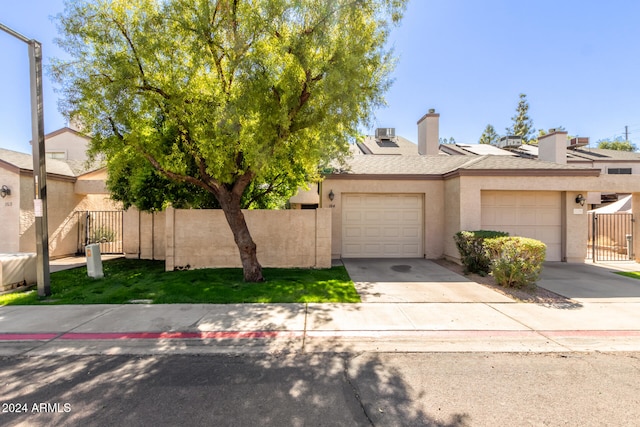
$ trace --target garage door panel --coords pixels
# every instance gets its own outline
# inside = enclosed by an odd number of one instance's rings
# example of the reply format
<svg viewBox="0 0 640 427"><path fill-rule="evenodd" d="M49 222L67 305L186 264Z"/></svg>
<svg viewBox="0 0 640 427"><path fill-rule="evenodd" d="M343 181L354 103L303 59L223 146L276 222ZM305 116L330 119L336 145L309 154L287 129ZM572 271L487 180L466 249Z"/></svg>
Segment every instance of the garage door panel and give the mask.
<svg viewBox="0 0 640 427"><path fill-rule="evenodd" d="M509 191L482 191L481 208L481 225L483 229L488 229L507 232L512 236L520 236L533 238L541 241L547 245L547 261L561 261L561 198L559 192L531 192Z"/></svg>
<svg viewBox="0 0 640 427"><path fill-rule="evenodd" d="M393 195L389 194L343 194L343 237L342 252L344 257L423 257L423 232L422 195L410 194Z"/></svg>

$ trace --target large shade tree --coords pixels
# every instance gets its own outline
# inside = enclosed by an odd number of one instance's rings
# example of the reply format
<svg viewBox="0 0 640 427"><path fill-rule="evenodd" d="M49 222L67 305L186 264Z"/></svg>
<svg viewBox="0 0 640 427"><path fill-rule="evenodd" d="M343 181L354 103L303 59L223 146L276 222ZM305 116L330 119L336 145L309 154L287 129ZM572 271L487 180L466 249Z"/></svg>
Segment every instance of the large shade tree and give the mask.
<svg viewBox="0 0 640 427"><path fill-rule="evenodd" d="M92 135L91 151L104 154L112 178L109 184L124 201L146 209L171 200L171 193L187 199L191 193L183 185L196 190L199 201L210 195L223 211L239 249L245 281L263 281L262 269L256 255L256 248L241 209L248 199L248 190L261 198L272 189L292 189L318 177L318 166L347 154L349 139L355 137L359 125L367 122L373 109L383 103L382 94L390 83L389 75L393 62L386 43L391 25L400 21L407 0L99 0L89 1L67 0L65 10L58 18L61 35L59 42L71 59L54 61L51 72L63 89L62 111L83 124L86 133ZM171 183L164 192L156 183L158 177ZM145 179L153 193L145 192Z"/></svg>

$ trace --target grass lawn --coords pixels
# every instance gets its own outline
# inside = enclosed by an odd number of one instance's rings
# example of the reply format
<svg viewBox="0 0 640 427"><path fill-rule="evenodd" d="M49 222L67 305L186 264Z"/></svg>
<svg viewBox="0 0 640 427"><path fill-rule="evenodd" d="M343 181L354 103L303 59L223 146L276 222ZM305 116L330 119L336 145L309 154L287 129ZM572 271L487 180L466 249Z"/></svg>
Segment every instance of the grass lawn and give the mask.
<svg viewBox="0 0 640 427"><path fill-rule="evenodd" d="M616 274L633 278L638 279L640 280L640 272L616 272Z"/></svg>
<svg viewBox="0 0 640 427"><path fill-rule="evenodd" d="M164 261L117 259L103 262L105 278L101 279L88 278L86 267L51 273L51 297L40 299L35 290L0 296L0 305L101 304L120 304L135 300L149 300L154 304L179 303L257 303L360 302L360 298L345 268L341 266L323 270L305 269L263 269L265 283L243 283L242 269L205 269L164 272Z"/></svg>

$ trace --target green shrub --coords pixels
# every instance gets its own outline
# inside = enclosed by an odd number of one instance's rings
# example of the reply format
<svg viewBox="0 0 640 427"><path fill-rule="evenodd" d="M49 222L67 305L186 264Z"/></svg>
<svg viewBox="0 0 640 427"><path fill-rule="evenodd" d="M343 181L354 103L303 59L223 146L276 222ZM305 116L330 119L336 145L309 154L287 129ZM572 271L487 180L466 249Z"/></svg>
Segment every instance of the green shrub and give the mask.
<svg viewBox="0 0 640 427"><path fill-rule="evenodd" d="M484 240L484 245L488 255L491 259L490 268L490 273L495 279L497 283L503 286L508 287L520 288L528 286L534 287L542 268L546 253L546 245L540 241L533 239L522 237L499 237Z"/></svg>
<svg viewBox="0 0 640 427"><path fill-rule="evenodd" d="M505 232L482 230L476 231L459 231L454 237L455 242L461 257L462 262L464 267L465 273L475 273L485 275L490 272L490 259L484 247L483 242L485 239L508 236L509 234Z"/></svg>

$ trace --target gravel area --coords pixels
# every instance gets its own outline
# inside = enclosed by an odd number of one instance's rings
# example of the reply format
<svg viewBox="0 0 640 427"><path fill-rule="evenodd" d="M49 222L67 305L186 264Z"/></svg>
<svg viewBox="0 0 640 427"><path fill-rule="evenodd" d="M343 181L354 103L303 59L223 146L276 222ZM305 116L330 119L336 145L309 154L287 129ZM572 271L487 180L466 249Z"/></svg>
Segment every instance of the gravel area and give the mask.
<svg viewBox="0 0 640 427"><path fill-rule="evenodd" d="M524 289L506 288L496 283L494 278L490 275L484 276L472 273L465 275L463 266L451 261L440 259L438 260L432 260L437 264L463 276L473 281L490 288L519 302L528 303L534 303L565 308L569 308L581 306L579 302L573 300L548 290L539 286L535 286Z"/></svg>

